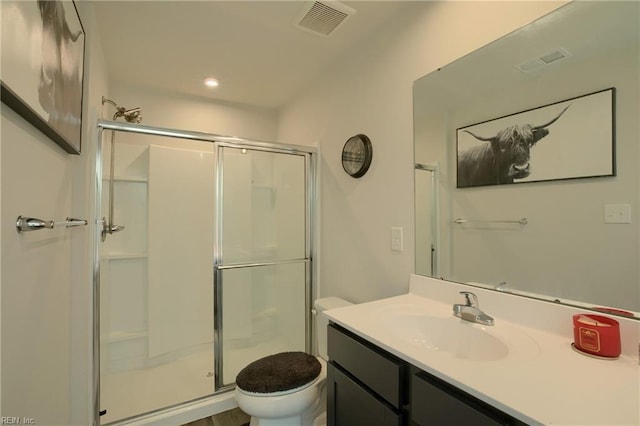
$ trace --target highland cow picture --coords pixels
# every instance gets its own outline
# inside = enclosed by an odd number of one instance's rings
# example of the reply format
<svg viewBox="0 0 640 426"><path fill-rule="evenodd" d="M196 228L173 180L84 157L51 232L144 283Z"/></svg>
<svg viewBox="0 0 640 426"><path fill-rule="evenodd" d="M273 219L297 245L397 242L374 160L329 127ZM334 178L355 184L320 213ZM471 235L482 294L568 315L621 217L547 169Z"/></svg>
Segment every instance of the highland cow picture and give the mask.
<svg viewBox="0 0 640 426"><path fill-rule="evenodd" d="M74 2L66 0L31 0L27 1L0 1L2 45L2 66L0 72L2 102L9 107L69 153L79 154L81 149L82 113L85 34Z"/></svg>
<svg viewBox="0 0 640 426"><path fill-rule="evenodd" d="M594 177L615 176L614 124L615 87L475 124L457 129L457 188Z"/></svg>

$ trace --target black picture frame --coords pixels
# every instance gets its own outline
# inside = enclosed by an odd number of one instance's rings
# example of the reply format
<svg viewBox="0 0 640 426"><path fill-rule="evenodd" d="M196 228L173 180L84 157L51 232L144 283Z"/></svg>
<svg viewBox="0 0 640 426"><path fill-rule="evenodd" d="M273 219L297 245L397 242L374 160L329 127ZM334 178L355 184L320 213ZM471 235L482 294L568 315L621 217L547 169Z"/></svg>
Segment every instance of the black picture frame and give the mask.
<svg viewBox="0 0 640 426"><path fill-rule="evenodd" d="M594 92L463 127L457 129L457 188L572 179L611 176L616 176L615 145L615 87Z"/></svg>
<svg viewBox="0 0 640 426"><path fill-rule="evenodd" d="M2 18L2 65L0 79L1 90L0 95L1 101L70 154L80 154L82 142L82 118L84 83L85 31L75 4L72 0L0 2L0 14Z"/></svg>

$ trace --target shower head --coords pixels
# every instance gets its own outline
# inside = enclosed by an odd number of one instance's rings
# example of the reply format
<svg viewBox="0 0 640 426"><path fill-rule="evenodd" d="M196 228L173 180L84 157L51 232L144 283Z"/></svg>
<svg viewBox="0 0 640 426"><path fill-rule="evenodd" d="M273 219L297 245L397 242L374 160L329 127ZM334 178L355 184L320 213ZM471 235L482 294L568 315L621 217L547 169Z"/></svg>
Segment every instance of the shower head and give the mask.
<svg viewBox="0 0 640 426"><path fill-rule="evenodd" d="M113 117L114 122L117 118L122 117L128 122L133 123L139 123L142 121L141 114L141 107L132 108L127 110L123 107L118 106L114 101L108 99L103 96L102 99L102 104L108 103L114 106L116 110Z"/></svg>
<svg viewBox="0 0 640 426"><path fill-rule="evenodd" d="M122 114L122 115L127 122L134 123L139 123L142 121L141 114L141 109L140 107L136 107L128 110L125 110Z"/></svg>

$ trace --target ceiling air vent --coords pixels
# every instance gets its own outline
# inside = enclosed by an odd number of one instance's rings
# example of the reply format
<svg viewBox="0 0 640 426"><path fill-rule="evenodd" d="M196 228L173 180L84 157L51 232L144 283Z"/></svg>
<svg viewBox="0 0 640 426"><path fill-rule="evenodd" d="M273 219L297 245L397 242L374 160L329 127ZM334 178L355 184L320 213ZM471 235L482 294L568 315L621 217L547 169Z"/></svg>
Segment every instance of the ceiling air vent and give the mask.
<svg viewBox="0 0 640 426"><path fill-rule="evenodd" d="M559 48L540 56L540 57L528 60L516 66L519 70L526 73L535 71L545 66L555 62L562 59L572 56L570 52L563 48Z"/></svg>
<svg viewBox="0 0 640 426"><path fill-rule="evenodd" d="M299 20L297 20L295 25L300 28L323 36L328 36L331 34L352 15L356 13L355 9L349 7L341 3L332 1L324 1L326 2L315 1L306 6Z"/></svg>

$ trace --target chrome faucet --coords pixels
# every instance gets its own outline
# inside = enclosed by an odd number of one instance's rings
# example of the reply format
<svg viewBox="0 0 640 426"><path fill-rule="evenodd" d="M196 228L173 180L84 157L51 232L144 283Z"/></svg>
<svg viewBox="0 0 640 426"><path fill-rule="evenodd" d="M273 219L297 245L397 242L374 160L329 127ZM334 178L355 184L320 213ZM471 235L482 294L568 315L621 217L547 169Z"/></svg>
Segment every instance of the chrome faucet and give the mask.
<svg viewBox="0 0 640 426"><path fill-rule="evenodd" d="M480 310L477 296L474 293L466 291L462 291L459 293L465 297L465 304L453 304L453 311L454 315L464 320L484 325L490 326L494 325L494 319Z"/></svg>

